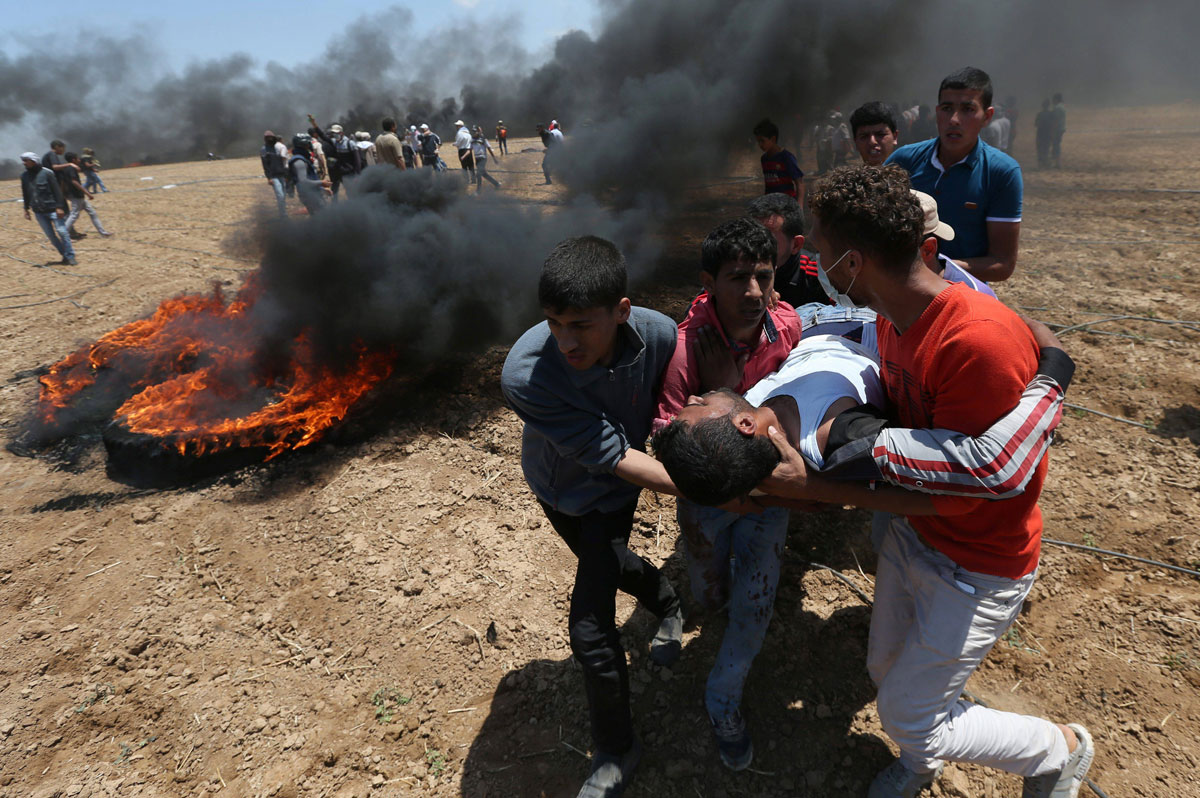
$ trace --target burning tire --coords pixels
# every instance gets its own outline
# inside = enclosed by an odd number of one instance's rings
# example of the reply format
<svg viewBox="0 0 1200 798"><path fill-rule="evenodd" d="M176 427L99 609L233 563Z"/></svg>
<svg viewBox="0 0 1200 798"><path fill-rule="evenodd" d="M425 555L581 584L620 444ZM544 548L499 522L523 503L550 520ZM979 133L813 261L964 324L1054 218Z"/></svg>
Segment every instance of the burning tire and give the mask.
<svg viewBox="0 0 1200 798"><path fill-rule="evenodd" d="M199 452L176 441L129 430L119 419L105 425L102 436L108 459L108 475L115 480L140 487L168 487L188 484L263 461L271 453L268 446L229 447L206 453Z"/></svg>

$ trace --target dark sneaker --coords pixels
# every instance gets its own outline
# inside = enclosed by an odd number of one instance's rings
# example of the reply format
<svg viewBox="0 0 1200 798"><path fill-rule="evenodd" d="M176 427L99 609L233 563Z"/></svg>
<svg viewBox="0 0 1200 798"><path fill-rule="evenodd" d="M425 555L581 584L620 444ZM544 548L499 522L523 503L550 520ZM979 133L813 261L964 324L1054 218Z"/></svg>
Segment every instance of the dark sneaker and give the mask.
<svg viewBox="0 0 1200 798"><path fill-rule="evenodd" d="M675 612L663 618L655 635L651 642L649 656L652 662L661 666L668 667L674 664L679 658L681 651L683 622L681 609L677 608Z"/></svg>
<svg viewBox="0 0 1200 798"><path fill-rule="evenodd" d="M632 747L622 755L610 754L597 751L592 758L593 765L591 774L578 794L578 798L616 798L622 794L631 781L642 754L642 746L635 737Z"/></svg>
<svg viewBox="0 0 1200 798"><path fill-rule="evenodd" d="M753 760L753 747L751 738L746 729L745 721L738 709L721 718L710 718L720 757L723 764L732 771L740 771L749 767Z"/></svg>
<svg viewBox="0 0 1200 798"><path fill-rule="evenodd" d="M1069 724L1069 728L1074 732L1078 741L1077 747L1069 756L1067 762L1060 771L1024 779L1022 798L1076 798L1089 770L1095 753L1093 741L1086 729L1079 724Z"/></svg>
<svg viewBox="0 0 1200 798"><path fill-rule="evenodd" d="M73 240L80 240L86 238L88 234L84 233L80 233L73 231L69 231L69 237Z"/></svg>
<svg viewBox="0 0 1200 798"><path fill-rule="evenodd" d="M869 787L868 798L913 798L930 786L940 775L944 766L940 765L934 772L915 773L897 760L883 770L879 772Z"/></svg>
<svg viewBox="0 0 1200 798"><path fill-rule="evenodd" d="M75 257L65 257L60 261L60 265L69 265L73 266L77 265L77 261Z"/></svg>

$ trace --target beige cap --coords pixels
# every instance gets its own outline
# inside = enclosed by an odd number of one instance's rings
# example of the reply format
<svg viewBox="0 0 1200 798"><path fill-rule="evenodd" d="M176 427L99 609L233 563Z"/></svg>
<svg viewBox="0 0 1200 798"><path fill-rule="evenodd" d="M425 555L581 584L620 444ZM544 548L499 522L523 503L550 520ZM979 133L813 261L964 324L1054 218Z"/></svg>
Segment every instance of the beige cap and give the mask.
<svg viewBox="0 0 1200 798"><path fill-rule="evenodd" d="M910 189L911 193L919 200L924 216L923 235L933 235L945 241L953 240L955 236L954 228L939 220L937 202L933 197L923 192Z"/></svg>
<svg viewBox="0 0 1200 798"><path fill-rule="evenodd" d="M334 124L330 126L330 131L334 133L343 133L343 127L338 124Z"/></svg>

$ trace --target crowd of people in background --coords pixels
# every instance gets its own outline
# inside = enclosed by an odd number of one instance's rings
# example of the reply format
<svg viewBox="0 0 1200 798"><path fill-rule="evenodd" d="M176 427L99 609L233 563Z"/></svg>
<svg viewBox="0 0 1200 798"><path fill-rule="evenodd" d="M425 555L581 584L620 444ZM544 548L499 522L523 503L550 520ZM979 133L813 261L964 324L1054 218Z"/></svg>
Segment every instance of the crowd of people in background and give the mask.
<svg viewBox="0 0 1200 798"><path fill-rule="evenodd" d="M260 153L264 176L272 186L280 217L287 216L287 198L297 195L309 214L319 210L328 202L337 202L343 189L347 190L353 179L369 168L389 168L400 170L427 168L443 174L450 168L441 156L442 138L425 122L401 131L394 118L386 117L380 123L382 132L373 138L368 131L346 132L341 124L332 124L323 129L310 114L308 130L292 137L290 148L279 135L270 130L264 131L264 143ZM481 193L485 181L498 190L503 184L488 171L488 159L508 156L508 127L499 119L494 128L496 147L492 145L481 124L469 125L460 119L455 121L453 142L465 185ZM557 149L564 136L556 119L547 125L537 125L537 131L545 147L542 168L546 184L551 184Z"/></svg>

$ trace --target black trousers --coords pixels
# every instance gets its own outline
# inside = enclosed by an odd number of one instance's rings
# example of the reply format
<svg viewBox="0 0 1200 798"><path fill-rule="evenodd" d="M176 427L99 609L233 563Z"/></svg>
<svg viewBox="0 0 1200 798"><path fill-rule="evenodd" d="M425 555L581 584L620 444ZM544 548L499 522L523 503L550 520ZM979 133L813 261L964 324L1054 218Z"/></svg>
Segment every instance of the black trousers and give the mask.
<svg viewBox="0 0 1200 798"><path fill-rule="evenodd" d="M628 672L625 654L615 622L615 598L617 589L633 596L648 610L660 618L673 613L679 606L679 601L671 585L657 568L632 552L627 548L636 502L614 512L593 512L580 516L567 516L540 502L548 519L578 560L569 616L569 634L572 651L582 667L595 748L606 753L623 754L632 746L633 739Z"/></svg>

